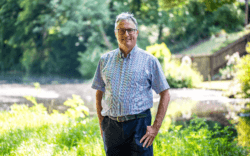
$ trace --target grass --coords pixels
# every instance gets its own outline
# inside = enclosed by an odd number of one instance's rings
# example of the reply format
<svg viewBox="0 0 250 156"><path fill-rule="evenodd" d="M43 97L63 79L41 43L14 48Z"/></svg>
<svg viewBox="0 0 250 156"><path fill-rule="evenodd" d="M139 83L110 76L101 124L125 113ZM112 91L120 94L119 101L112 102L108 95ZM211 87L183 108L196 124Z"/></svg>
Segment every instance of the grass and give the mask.
<svg viewBox="0 0 250 156"><path fill-rule="evenodd" d="M105 156L103 142L100 135L98 119L97 117L90 118L88 117L70 117L65 114L62 114L55 111L51 114L48 114L45 107L41 104L36 104L30 108L25 105L14 105L11 107L11 111L7 112L6 111L0 112L0 156L57 156L75 156L79 155L84 156ZM244 156L248 154L245 149L237 144L234 140L236 136L227 128L221 129L217 124L209 124L204 119L195 117L191 121L178 123L176 122L172 122L170 117L168 115L164 120L161 128L154 142L154 155L161 156L202 156L210 155L216 156L229 155L239 155Z"/></svg>
<svg viewBox="0 0 250 156"><path fill-rule="evenodd" d="M221 37L217 38L211 37L210 39L203 42L195 46L191 46L190 48L184 50L177 54L211 54L217 51L240 38L250 32L248 30L244 30L244 31L227 34L228 38L227 40L226 37Z"/></svg>

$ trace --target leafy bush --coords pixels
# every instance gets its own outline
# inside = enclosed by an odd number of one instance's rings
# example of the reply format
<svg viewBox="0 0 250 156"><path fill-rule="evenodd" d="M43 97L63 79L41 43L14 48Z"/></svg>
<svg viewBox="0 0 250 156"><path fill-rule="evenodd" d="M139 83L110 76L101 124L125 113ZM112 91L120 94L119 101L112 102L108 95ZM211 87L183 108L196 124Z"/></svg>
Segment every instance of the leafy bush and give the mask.
<svg viewBox="0 0 250 156"><path fill-rule="evenodd" d="M171 57L171 53L169 49L167 47L165 43L160 43L162 44L155 44L151 46L147 46L146 49L146 51L153 55L158 59L161 64L163 64L167 62L169 62L169 61Z"/></svg>
<svg viewBox="0 0 250 156"><path fill-rule="evenodd" d="M161 44L155 44L146 48L146 51L150 53L156 57L162 65L166 78L171 88L181 88L185 87L187 88L191 88L199 84L203 79L200 73L192 67L191 66L191 59L186 57L185 56L182 63L174 60L170 60L171 56L171 53L167 46L163 43Z"/></svg>
<svg viewBox="0 0 250 156"><path fill-rule="evenodd" d="M75 118L79 118L79 117L83 118L87 115L89 115L89 110L85 105L84 107L84 103L83 101L79 95L74 95L74 94L72 95L73 99L69 99L64 102L64 105L71 107L72 108L66 109L68 110L64 113L68 116L74 119Z"/></svg>
<svg viewBox="0 0 250 156"><path fill-rule="evenodd" d="M169 62L165 64L165 75L168 82L171 88L192 88L200 84L203 80L203 78L201 74L196 70L190 66L183 64L180 63L180 62L172 60L172 61Z"/></svg>
<svg viewBox="0 0 250 156"><path fill-rule="evenodd" d="M240 63L236 66L237 70L236 74L236 78L239 82L241 85L241 90L243 93L243 97L248 98L250 97L250 56L249 54L244 56L241 59Z"/></svg>
<svg viewBox="0 0 250 156"><path fill-rule="evenodd" d="M236 73L237 69L236 71L236 66L240 61L240 57L238 52L237 52L232 55L231 56L227 55L225 58L227 61L228 59L227 66L219 70L220 76L221 74L221 79L230 79L234 77L235 77Z"/></svg>
<svg viewBox="0 0 250 156"><path fill-rule="evenodd" d="M239 7L239 6L233 3L234 4L226 4L219 8L215 11L213 13L213 24L214 24L221 27L221 28L226 30L228 32L238 31L242 29L244 25L244 13Z"/></svg>
<svg viewBox="0 0 250 156"><path fill-rule="evenodd" d="M250 132L250 117L239 117L238 121L238 125L237 123L236 128L238 132L238 137L237 139L239 144L243 146L244 147L249 147L250 149L250 134L249 136ZM241 109L240 113L249 114L250 112L250 103L246 104L248 105L248 109Z"/></svg>
<svg viewBox="0 0 250 156"><path fill-rule="evenodd" d="M170 28L170 35L164 38L164 42L167 44L172 53L177 53L190 46L194 44L198 41L209 37L214 34L214 35L218 33L222 28L227 32L233 32L242 30L244 26L244 11L242 11L237 3L230 4L226 4L215 10L211 12L206 10L206 4L200 1L191 0L189 4L179 8L169 9L167 16L169 16L165 22L166 27Z"/></svg>

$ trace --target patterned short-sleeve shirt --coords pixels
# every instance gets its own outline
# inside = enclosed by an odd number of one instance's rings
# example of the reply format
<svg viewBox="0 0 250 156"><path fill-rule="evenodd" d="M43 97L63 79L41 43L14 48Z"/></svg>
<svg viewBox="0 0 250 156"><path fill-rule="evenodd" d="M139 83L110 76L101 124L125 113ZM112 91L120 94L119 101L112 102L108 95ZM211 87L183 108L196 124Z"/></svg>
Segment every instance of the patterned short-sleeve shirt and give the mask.
<svg viewBox="0 0 250 156"><path fill-rule="evenodd" d="M111 116L115 117L120 116L136 114L140 113L152 107L153 107L153 94L152 89L158 94L163 91L170 88L168 83L165 77L160 64L157 58L152 55L141 49L136 45L129 54L125 58L123 54L119 48L107 53L103 54L99 62L93 81L92 88L98 90L104 91L103 97L102 108L101 116Z"/></svg>

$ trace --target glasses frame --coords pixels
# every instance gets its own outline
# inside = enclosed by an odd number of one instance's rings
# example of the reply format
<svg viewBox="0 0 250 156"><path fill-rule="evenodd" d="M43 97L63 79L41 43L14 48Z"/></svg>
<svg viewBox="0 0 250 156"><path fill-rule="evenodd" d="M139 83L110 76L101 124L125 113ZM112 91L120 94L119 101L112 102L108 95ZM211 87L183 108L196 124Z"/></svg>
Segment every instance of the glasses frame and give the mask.
<svg viewBox="0 0 250 156"><path fill-rule="evenodd" d="M138 30L136 29L131 28L130 27L131 31L128 31L128 29L114 29L118 31L118 33L119 35L119 30L125 30L125 32L124 33L120 33L122 35L124 35L127 31L129 35L130 34L134 34L132 33Z"/></svg>

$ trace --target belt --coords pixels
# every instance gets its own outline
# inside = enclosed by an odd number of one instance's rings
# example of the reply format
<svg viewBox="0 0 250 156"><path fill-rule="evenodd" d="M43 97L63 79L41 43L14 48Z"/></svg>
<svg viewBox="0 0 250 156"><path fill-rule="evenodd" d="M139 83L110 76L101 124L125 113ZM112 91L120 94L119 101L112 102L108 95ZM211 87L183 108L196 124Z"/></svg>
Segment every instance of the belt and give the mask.
<svg viewBox="0 0 250 156"><path fill-rule="evenodd" d="M120 116L116 117L108 116L110 119L120 122L124 122L130 120L136 119L136 117L139 118L143 118L147 116L147 114L138 114L134 115Z"/></svg>

